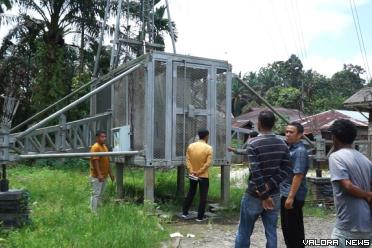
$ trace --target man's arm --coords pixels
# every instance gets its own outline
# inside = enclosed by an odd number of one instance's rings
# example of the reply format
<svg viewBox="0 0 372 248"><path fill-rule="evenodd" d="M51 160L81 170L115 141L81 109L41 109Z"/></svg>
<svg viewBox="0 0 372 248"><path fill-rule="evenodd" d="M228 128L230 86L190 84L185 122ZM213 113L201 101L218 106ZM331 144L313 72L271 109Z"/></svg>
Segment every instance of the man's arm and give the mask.
<svg viewBox="0 0 372 248"><path fill-rule="evenodd" d="M331 181L338 182L339 182L342 188L351 195L357 198L365 199L367 202L371 203L372 199L372 192L367 192L363 190L357 186L352 183L349 176L349 172L345 165L345 162L340 158L332 154L329 159L329 164L331 177Z"/></svg>
<svg viewBox="0 0 372 248"><path fill-rule="evenodd" d="M207 153L207 157L206 161L202 167L196 172L196 175L199 176L199 175L204 173L210 166L212 163L213 152L212 148L210 148Z"/></svg>
<svg viewBox="0 0 372 248"><path fill-rule="evenodd" d="M286 148L286 149L279 167L279 173L278 173L272 177L270 179L267 184L268 184L268 186L269 190L273 190L279 188L279 184L288 177L288 176L292 171L292 167L290 163L290 157L288 148Z"/></svg>
<svg viewBox="0 0 372 248"><path fill-rule="evenodd" d="M248 144L248 146L247 150L250 167L250 171L252 175L251 179L254 183L256 185L256 189L259 196L260 194L261 199L267 199L269 197L267 187L264 182L261 170L261 164L258 158L258 154L257 152L251 144Z"/></svg>
<svg viewBox="0 0 372 248"><path fill-rule="evenodd" d="M191 164L190 159L190 147L187 148L186 157L186 166L188 170L188 171L190 174L193 173Z"/></svg>
<svg viewBox="0 0 372 248"><path fill-rule="evenodd" d="M299 188L304 177L304 175L308 169L309 159L307 151L304 149L300 149L295 152L293 156L294 156L292 160L293 162L292 167L293 165L293 171L294 175L293 179L291 183L291 188L284 206L288 209L291 209L294 201L294 199Z"/></svg>
<svg viewBox="0 0 372 248"><path fill-rule="evenodd" d="M290 209L291 209L293 205L294 199L299 188L303 179L304 175L305 174L300 173L299 174L295 174L292 181L291 188L286 201L285 204L285 208Z"/></svg>
<svg viewBox="0 0 372 248"><path fill-rule="evenodd" d="M97 173L98 179L100 182L104 181L104 178L102 173L100 169L99 163L99 159L93 159L93 165Z"/></svg>
<svg viewBox="0 0 372 248"><path fill-rule="evenodd" d="M235 149L234 153L238 155L247 155L247 149Z"/></svg>
<svg viewBox="0 0 372 248"><path fill-rule="evenodd" d="M371 202L372 196L372 192L367 192L363 190L357 186L352 183L351 180L347 179L343 179L339 181L343 189L347 192L353 196L357 198L361 198L366 200L369 202Z"/></svg>
<svg viewBox="0 0 372 248"><path fill-rule="evenodd" d="M90 159L92 159L92 163L94 168L97 173L97 177L100 182L103 182L104 180L104 178L100 168L100 164L99 163L100 157L94 157L94 156ZM94 146L93 146L91 150L92 153L99 152L100 152L100 149L98 147Z"/></svg>
<svg viewBox="0 0 372 248"><path fill-rule="evenodd" d="M111 166L109 163L109 168L108 169L110 170L108 170L110 177L113 182L115 181L115 177L112 172Z"/></svg>

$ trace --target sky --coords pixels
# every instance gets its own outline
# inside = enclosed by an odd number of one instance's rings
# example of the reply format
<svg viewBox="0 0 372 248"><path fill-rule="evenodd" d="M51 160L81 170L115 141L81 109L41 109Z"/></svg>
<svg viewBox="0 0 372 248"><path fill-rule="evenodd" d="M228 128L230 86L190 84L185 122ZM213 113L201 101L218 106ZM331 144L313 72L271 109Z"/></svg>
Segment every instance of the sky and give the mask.
<svg viewBox="0 0 372 248"><path fill-rule="evenodd" d="M305 69L313 69L324 75L329 76L342 69L344 64L352 63L367 67L363 62L350 8L350 1L354 1L356 5L367 55L367 63L372 67L372 18L372 0L168 0L171 12L171 18L177 24L178 38L176 45L177 53L182 54L226 60L231 64L234 72L243 74L250 71L255 71L264 66L275 61L288 59L291 54L295 54L302 60ZM166 38L166 51L172 52L171 39ZM0 27L0 40L7 33L8 28Z"/></svg>
<svg viewBox="0 0 372 248"><path fill-rule="evenodd" d="M176 44L177 53L227 60L232 64L233 71L245 73L249 71L255 71L273 61L288 59L291 54L296 54L302 60L305 69L312 69L329 76L343 68L343 64L353 63L364 67L352 16L349 0L222 0L169 0L172 20L176 23L178 31L178 40ZM368 61L372 68L372 0L354 0L357 9ZM167 51L172 52L171 40L167 38Z"/></svg>

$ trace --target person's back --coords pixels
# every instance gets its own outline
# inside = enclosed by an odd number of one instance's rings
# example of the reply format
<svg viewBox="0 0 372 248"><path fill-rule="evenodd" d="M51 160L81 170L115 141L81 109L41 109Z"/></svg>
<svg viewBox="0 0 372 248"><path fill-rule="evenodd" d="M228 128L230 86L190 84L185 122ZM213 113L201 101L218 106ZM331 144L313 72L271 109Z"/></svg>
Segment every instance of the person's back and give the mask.
<svg viewBox="0 0 372 248"><path fill-rule="evenodd" d="M199 141L193 143L188 146L186 154L186 163L189 174L189 190L184 202L183 206L183 210L182 217L186 219L189 214L189 208L190 208L194 197L196 193L197 187L199 185L200 200L199 203L197 221L202 221L206 220L205 211L209 186L209 174L208 172L209 168L212 164L213 151L212 147L208 144L209 134L209 130L200 130L198 133Z"/></svg>
<svg viewBox="0 0 372 248"><path fill-rule="evenodd" d="M355 197L351 195L343 189L338 180L347 177L354 185L367 192L371 192L372 172L372 163L368 158L356 150L351 148L343 148L330 155L330 166L331 176L334 193L335 204L337 211L336 227L340 229L355 232L372 232L372 219L371 208L368 202L364 199Z"/></svg>
<svg viewBox="0 0 372 248"><path fill-rule="evenodd" d="M279 193L279 188L276 184L272 179L281 178L278 182L287 177L288 175L287 170L282 167L286 167L289 162L288 151L288 147L283 140L279 139L276 135L272 134L262 134L257 137L252 139L248 143L248 147L255 156L249 155L249 160L251 165L250 174L250 178L255 178L261 176L263 177L263 182L269 186L270 190L268 194L272 195L273 194ZM259 187L254 180L250 180L248 186L247 192L253 195L257 195L256 188ZM261 175L256 175L258 169ZM259 169L254 165L259 164Z"/></svg>
<svg viewBox="0 0 372 248"><path fill-rule="evenodd" d="M348 247L348 239L364 239L372 241L372 217L371 213L372 195L371 187L372 181L372 164L366 157L354 149L352 145L357 135L357 127L349 120L345 119L335 120L329 130L332 135L333 144L336 151L329 157L329 166L337 216L336 222L332 234L332 239L336 239L340 242L337 247Z"/></svg>
<svg viewBox="0 0 372 248"><path fill-rule="evenodd" d="M253 232L254 225L260 215L265 229L266 243L267 248L277 248L277 223L280 204L279 185L288 175L291 171L289 159L289 151L287 146L284 141L271 132L276 120L274 114L270 111L264 111L260 112L257 125L261 133L258 137L251 139L248 143L247 153L250 165L250 173L248 187L246 192L243 196L240 209L240 220L236 237L235 244L235 248L245 248L250 247L250 239Z"/></svg>
<svg viewBox="0 0 372 248"><path fill-rule="evenodd" d="M211 155L213 151L211 146L204 141L203 140L199 140L199 141L193 143L188 146L187 152L188 160L192 169L192 171L198 171L204 166L208 159ZM208 177L208 170L204 170L202 174L199 175L199 177Z"/></svg>

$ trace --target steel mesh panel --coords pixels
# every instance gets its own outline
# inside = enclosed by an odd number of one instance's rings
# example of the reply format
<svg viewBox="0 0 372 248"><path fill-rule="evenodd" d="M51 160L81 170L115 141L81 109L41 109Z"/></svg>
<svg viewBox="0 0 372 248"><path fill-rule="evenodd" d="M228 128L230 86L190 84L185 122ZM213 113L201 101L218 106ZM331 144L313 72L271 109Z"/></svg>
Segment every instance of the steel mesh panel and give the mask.
<svg viewBox="0 0 372 248"><path fill-rule="evenodd" d="M128 75L128 114L129 124L131 128L131 149L136 150L144 150L145 130L145 92L146 88L145 75L145 70L142 66Z"/></svg>
<svg viewBox="0 0 372 248"><path fill-rule="evenodd" d="M207 107L208 85L208 69L201 69L191 68L188 70L190 73L190 98L191 106L192 104L195 108L202 109L206 109Z"/></svg>
<svg viewBox="0 0 372 248"><path fill-rule="evenodd" d="M207 116L198 116L193 118L187 117L189 118L185 118L185 125L183 125L184 121L184 116L182 115L177 115L176 120L176 157L180 157L184 156L188 145L194 142L198 139L197 134L198 136L198 130L207 128Z"/></svg>
<svg viewBox="0 0 372 248"><path fill-rule="evenodd" d="M192 105L197 109L207 109L208 84L208 69L197 68L193 68L181 66L177 67L177 94L176 101L177 107L182 108Z"/></svg>
<svg viewBox="0 0 372 248"><path fill-rule="evenodd" d="M222 69L217 69L216 84L216 88L217 92L216 94L217 98L216 101L216 136L215 159L225 159L226 155L226 148L227 150L226 143L226 81L227 79L226 74L226 70Z"/></svg>
<svg viewBox="0 0 372 248"><path fill-rule="evenodd" d="M114 95L115 103L113 111L113 115L114 119L113 121L114 127L118 127L129 124L127 122L127 117L128 87L128 76L125 76L124 78L114 83Z"/></svg>
<svg viewBox="0 0 372 248"><path fill-rule="evenodd" d="M165 159L165 135L166 113L166 62L156 61L155 64L155 73L154 96L154 122L153 151L153 155L155 159Z"/></svg>
<svg viewBox="0 0 372 248"><path fill-rule="evenodd" d="M97 93L96 98L96 114L102 113L110 111L111 107L111 87L106 87L106 88L101 91L102 92ZM100 86L102 84L98 84L97 83L96 88Z"/></svg>

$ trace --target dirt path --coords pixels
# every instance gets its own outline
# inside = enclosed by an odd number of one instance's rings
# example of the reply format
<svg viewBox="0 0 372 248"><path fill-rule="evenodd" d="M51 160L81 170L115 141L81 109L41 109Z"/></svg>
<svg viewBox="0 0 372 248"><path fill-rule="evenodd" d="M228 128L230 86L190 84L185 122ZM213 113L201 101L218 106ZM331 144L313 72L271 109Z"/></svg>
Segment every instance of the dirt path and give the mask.
<svg viewBox="0 0 372 248"><path fill-rule="evenodd" d="M217 223L207 223L199 224L194 221L182 222L172 225L172 229L181 233L184 237L179 240L176 238L172 238L171 242L163 247L177 247L177 243L182 248L195 248L199 247L208 248L218 248L233 247L234 244L238 221L234 219L233 221ZM331 217L327 218L305 217L304 221L305 225L306 238L323 239L330 237L335 219ZM260 219L259 219L256 224L254 232L251 238L251 248L261 248L265 247L266 240L265 238L263 225ZM281 229L279 223L278 228L278 248L285 247ZM194 234L195 238L187 238L186 234Z"/></svg>

